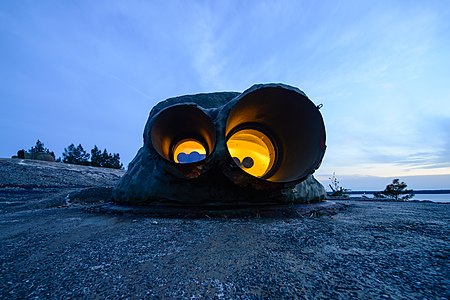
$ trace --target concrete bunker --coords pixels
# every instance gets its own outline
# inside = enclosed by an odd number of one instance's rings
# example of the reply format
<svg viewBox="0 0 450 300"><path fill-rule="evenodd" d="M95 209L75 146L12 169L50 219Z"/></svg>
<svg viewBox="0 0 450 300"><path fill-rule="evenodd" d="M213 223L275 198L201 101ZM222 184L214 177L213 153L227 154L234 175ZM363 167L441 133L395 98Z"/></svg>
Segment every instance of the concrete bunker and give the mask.
<svg viewBox="0 0 450 300"><path fill-rule="evenodd" d="M319 201L326 197L325 189L312 175L320 165L326 149L325 142L326 137L324 123L318 107L301 91L294 87L282 84L264 84L254 86L242 93L229 92L189 95L168 99L156 105L150 113L144 132L144 145L130 164L127 171L113 191L113 200L117 203L147 205L161 204L218 206L223 205L238 205L303 203Z"/></svg>
<svg viewBox="0 0 450 300"><path fill-rule="evenodd" d="M301 180L314 172L319 166L325 152L325 129L322 117L318 109L306 96L303 92L277 87L266 87L253 90L243 94L234 104L228 113L225 130L228 148L231 155L237 154L241 159L247 152L252 161L259 161L262 166L259 171L251 172L259 164L254 164L248 169L244 164L242 169L250 174L275 183L291 182Z"/></svg>

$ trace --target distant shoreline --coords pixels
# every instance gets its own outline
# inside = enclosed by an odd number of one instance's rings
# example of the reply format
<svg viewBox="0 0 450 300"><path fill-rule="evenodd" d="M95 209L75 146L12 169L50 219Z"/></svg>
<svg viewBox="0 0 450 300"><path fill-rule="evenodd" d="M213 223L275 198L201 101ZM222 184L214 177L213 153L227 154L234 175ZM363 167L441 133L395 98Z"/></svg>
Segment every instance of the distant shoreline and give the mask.
<svg viewBox="0 0 450 300"><path fill-rule="evenodd" d="M406 202L422 202L445 203L450 203L450 190L444 189L439 190L413 190L414 197ZM328 199L345 200L366 201L395 202L399 202L392 199L386 198L377 198L373 195L378 191L347 191L348 198L340 197L336 198L332 197L331 192L327 192Z"/></svg>
<svg viewBox="0 0 450 300"><path fill-rule="evenodd" d="M437 190L413 190L413 193L416 194L450 194L450 189L441 189ZM382 191L378 191L370 190L372 191L367 191L361 190L363 191L350 191L346 193L351 194L373 194Z"/></svg>
<svg viewBox="0 0 450 300"><path fill-rule="evenodd" d="M351 197L351 196L347 198L341 197L334 197L328 196L326 200L333 201L335 200L340 201L353 201L374 202L399 202L403 203L408 202L416 203L418 202L425 203L446 204L450 204L450 202L442 202L427 200L416 200L414 199L405 201L386 198L382 198L356 197Z"/></svg>

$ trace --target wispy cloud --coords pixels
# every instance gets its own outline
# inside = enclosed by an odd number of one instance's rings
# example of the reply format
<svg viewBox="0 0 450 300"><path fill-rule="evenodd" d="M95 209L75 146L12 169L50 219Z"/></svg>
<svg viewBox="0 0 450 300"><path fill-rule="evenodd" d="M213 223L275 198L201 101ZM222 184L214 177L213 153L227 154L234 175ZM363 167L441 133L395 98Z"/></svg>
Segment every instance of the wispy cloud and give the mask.
<svg viewBox="0 0 450 300"><path fill-rule="evenodd" d="M286 1L230 2L180 1L150 2L146 1L78 3L44 1L29 5L14 2L0 3L1 80L0 98L15 104L0 113L0 127L11 126L2 122L13 119L5 113L17 115L14 119L26 128L38 123L44 130L39 137L23 129L8 147L0 149L2 156L8 156L24 143L34 143L37 137L62 152L66 140L49 133L53 128L76 135L73 139L83 143L93 143L99 139L117 146L125 161L129 162L142 142L141 132L148 112L157 101L177 95L222 90L242 91L257 82L283 82L297 86L308 94L314 102L324 104L322 111L327 126L328 148L324 162L319 172L330 173L374 175L445 172L449 166L450 86L447 81L450 76L450 43L447 37L450 29L450 7L444 2L340 1ZM105 128L114 128L114 133L92 131L100 120ZM82 128L75 130L72 125L80 118L84 119ZM49 107L57 108L65 114L49 113ZM0 136L1 140L11 140L9 136Z"/></svg>

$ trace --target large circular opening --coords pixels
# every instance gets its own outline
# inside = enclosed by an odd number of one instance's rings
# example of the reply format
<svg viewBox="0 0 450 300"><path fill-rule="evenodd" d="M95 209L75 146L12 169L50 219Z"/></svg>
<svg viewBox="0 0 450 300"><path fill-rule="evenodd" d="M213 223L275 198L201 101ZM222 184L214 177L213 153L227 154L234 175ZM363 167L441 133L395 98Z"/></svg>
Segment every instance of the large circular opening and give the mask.
<svg viewBox="0 0 450 300"><path fill-rule="evenodd" d="M253 129L248 129L244 128L236 131L227 139L227 147L230 154L236 164L243 170L253 176L264 178L265 175L269 173L275 162L276 158L276 153L273 142L271 140L266 134L259 130Z"/></svg>
<svg viewBox="0 0 450 300"><path fill-rule="evenodd" d="M325 129L322 117L317 107L301 91L280 87L263 87L249 92L242 95L228 113L226 128L227 145L230 156L239 158L234 160L244 171L253 176L273 182L291 182L304 178L318 168L325 152ZM243 158L250 157L253 161L253 167L245 167L251 165L249 161L244 165Z"/></svg>
<svg viewBox="0 0 450 300"><path fill-rule="evenodd" d="M216 129L210 118L200 109L194 106L186 105L175 105L164 110L157 114L152 125L150 134L151 142L155 150L165 159L178 164L184 164L195 163L204 160L213 151L216 141Z"/></svg>

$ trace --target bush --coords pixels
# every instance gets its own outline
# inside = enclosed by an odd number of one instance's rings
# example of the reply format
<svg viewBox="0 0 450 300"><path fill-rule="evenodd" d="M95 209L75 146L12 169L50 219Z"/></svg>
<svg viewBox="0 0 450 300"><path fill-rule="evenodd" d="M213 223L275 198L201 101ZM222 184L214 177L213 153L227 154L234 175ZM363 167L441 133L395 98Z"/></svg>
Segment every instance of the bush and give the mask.
<svg viewBox="0 0 450 300"><path fill-rule="evenodd" d="M392 183L386 186L385 190L381 192L374 193L375 198L385 198L392 199L396 201L406 201L410 199L415 196L414 195L413 190L408 190L407 188L407 184L404 182L400 182L400 180L398 179L394 179Z"/></svg>
<svg viewBox="0 0 450 300"><path fill-rule="evenodd" d="M331 184L329 184L330 189L331 187L332 192L331 196L334 197L338 197L347 198L349 197L348 192L351 190L342 187L339 182L335 175L335 173L332 174L334 175L330 178L329 179L331 180Z"/></svg>

